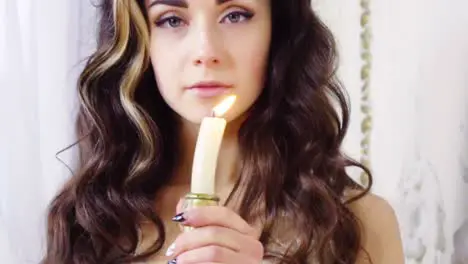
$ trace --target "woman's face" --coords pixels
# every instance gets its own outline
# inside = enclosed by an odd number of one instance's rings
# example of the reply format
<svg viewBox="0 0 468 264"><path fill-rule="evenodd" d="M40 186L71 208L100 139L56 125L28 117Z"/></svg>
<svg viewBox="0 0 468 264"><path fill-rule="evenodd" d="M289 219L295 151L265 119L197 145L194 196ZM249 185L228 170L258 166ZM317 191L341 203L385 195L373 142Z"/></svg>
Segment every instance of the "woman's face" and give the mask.
<svg viewBox="0 0 468 264"><path fill-rule="evenodd" d="M271 23L270 0L147 0L146 4L151 26L151 59L160 93L169 106L183 118L194 123L200 123L202 118L210 114L213 107L223 99L226 95L235 94L237 99L234 105L226 115L226 119L232 120L240 116L248 110L257 99L263 88L271 37Z"/></svg>

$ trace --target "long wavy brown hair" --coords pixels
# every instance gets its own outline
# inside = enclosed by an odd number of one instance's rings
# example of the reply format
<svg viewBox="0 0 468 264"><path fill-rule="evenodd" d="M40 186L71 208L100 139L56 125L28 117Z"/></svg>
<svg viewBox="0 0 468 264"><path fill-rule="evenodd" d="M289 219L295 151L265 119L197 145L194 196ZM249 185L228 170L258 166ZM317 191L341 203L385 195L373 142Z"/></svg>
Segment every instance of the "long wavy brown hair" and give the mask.
<svg viewBox="0 0 468 264"><path fill-rule="evenodd" d="M361 167L371 177L368 169L344 155L341 146L349 123L349 107L346 94L336 78L337 57L334 39L329 29L324 25L313 11L309 0L271 0L272 12L272 34L266 86L241 127L238 135L242 162L238 183L232 193L242 193L239 214L250 223L256 220L252 208L262 208L263 230L260 239L266 247L265 257L284 263L309 263L312 256L319 263L354 263L361 248L359 219L349 210L348 204L360 198L368 192L371 185L362 189L351 180L346 171L349 166ZM169 181L175 166L177 137L177 116L163 100L158 91L154 73L149 61L149 26L144 0L101 0L98 45L97 49L88 60L78 82L80 109L77 121L77 130L79 137L80 160L78 169L51 203L48 218L47 249L43 264L92 264L125 263L142 260L161 250L165 240L164 225L154 208L155 196ZM285 215L294 219L293 228L288 230L295 239L287 249L279 252L270 249L279 220ZM152 247L146 252L135 254L139 239L139 224L143 221L153 223L159 234ZM355 197L348 197L344 192L351 189L357 190Z"/></svg>

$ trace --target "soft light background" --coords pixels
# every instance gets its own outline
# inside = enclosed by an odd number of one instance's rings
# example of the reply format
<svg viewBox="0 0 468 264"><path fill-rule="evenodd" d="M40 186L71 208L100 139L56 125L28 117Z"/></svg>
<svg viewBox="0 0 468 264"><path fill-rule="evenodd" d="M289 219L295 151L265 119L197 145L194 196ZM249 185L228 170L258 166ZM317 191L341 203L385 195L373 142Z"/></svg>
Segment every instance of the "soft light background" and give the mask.
<svg viewBox="0 0 468 264"><path fill-rule="evenodd" d="M454 253L468 252L468 231L460 235L463 225L468 229L468 107L468 15L468 2L464 0L370 0L373 38L372 47L371 97L373 124L371 135L371 159L375 180L374 192L386 198L395 208L401 224L407 257L407 263L442 264L468 263L454 260ZM45 208L60 184L70 175L66 167L55 158L56 153L73 142L73 117L76 111L74 85L81 66L80 62L93 49L94 12L89 0L72 1L56 0L0 0L0 118L0 263L37 263L41 257ZM352 123L344 149L354 157L360 159L361 121L360 105L361 87L360 71L362 64L361 58L360 19L362 8L358 0L313 0L320 14L337 35L341 56L340 74L351 95L353 108ZM65 163L72 165L73 150L59 154Z"/></svg>

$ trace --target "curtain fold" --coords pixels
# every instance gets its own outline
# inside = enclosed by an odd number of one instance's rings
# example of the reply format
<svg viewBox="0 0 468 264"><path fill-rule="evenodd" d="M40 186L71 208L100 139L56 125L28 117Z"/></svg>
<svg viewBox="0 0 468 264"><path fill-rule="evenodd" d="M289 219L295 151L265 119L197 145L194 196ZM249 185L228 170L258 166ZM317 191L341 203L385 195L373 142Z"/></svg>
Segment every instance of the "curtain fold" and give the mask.
<svg viewBox="0 0 468 264"><path fill-rule="evenodd" d="M82 66L82 62L92 45L93 41L91 28L93 16L91 1L35 0L0 0L0 93L0 178L0 263L38 263L42 256L44 248L46 212L47 206L62 184L72 174L65 165L72 166L75 149L68 150L55 157L57 153L75 141L74 128L74 119L76 112L76 85L77 75ZM87 12L82 16L83 11Z"/></svg>

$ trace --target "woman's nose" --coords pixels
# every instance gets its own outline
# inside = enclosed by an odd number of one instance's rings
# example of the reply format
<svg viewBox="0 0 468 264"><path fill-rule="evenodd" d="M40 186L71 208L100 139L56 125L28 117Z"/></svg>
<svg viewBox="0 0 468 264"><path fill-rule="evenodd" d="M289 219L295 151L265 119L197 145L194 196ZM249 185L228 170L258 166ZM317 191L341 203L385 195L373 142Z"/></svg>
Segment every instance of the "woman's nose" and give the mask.
<svg viewBox="0 0 468 264"><path fill-rule="evenodd" d="M195 54L192 60L195 66L214 67L222 63L224 54L223 48L222 39L221 35L213 29L200 31L196 35L193 45L195 45Z"/></svg>

